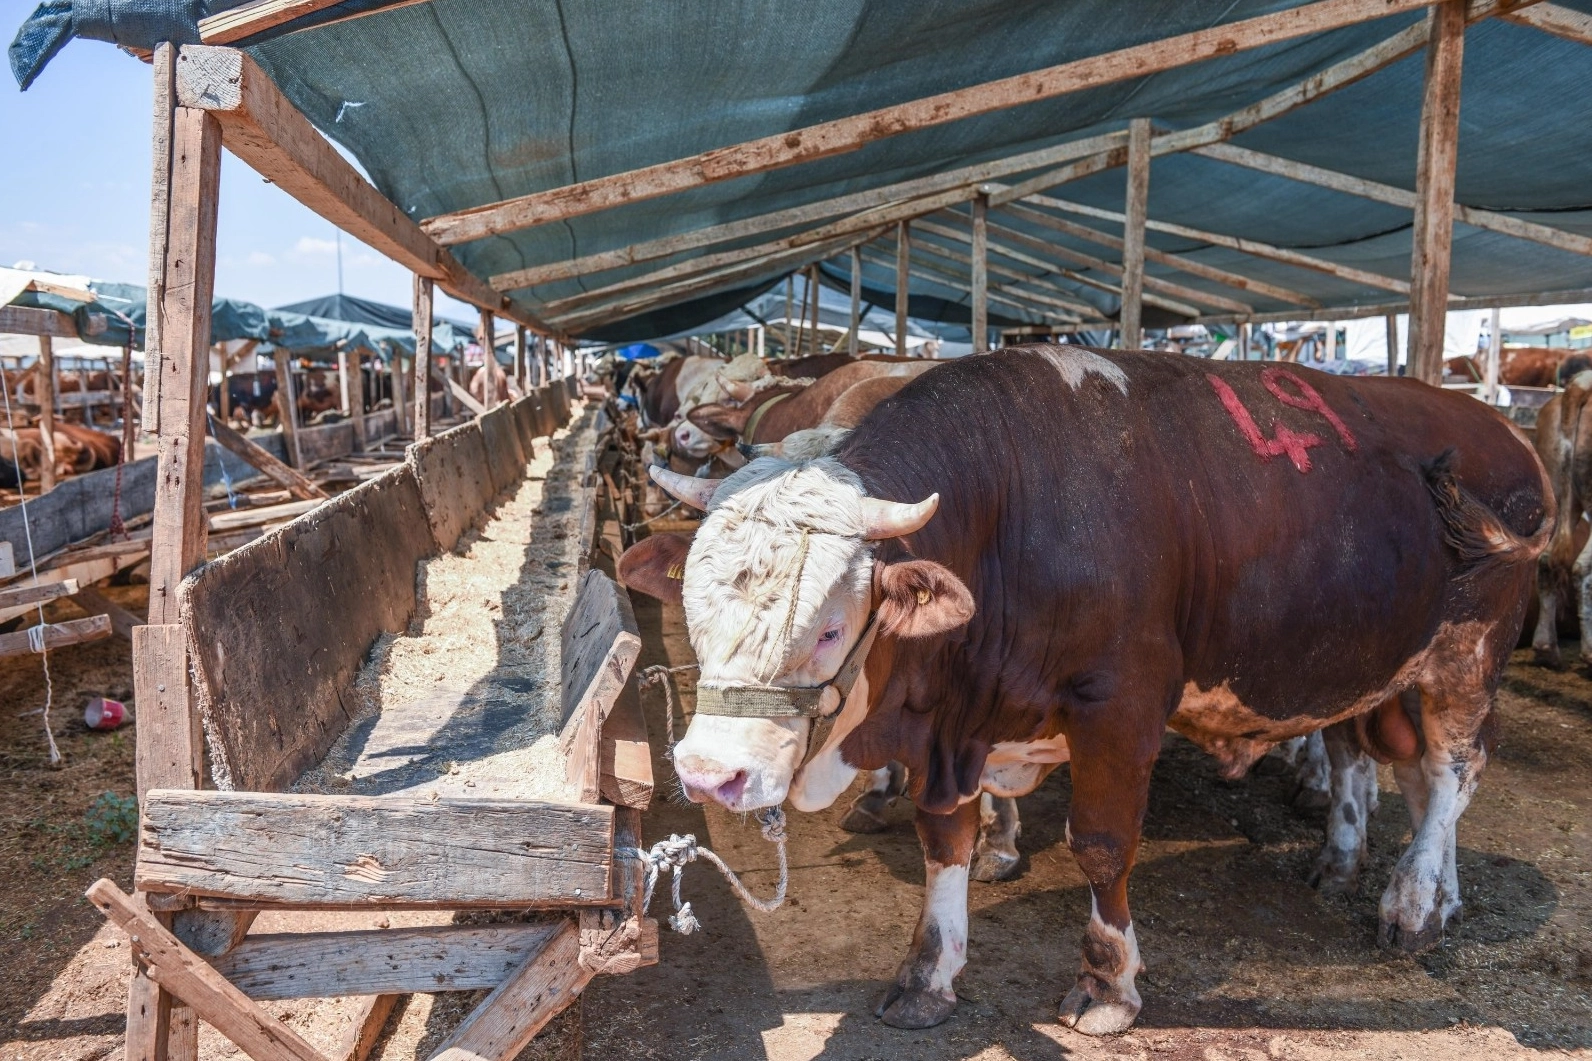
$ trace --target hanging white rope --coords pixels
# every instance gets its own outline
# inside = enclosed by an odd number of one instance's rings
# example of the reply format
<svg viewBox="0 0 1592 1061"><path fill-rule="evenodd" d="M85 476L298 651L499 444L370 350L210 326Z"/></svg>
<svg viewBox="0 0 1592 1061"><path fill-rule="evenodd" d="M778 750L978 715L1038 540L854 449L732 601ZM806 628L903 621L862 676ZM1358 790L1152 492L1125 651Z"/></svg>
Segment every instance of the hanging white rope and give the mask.
<svg viewBox="0 0 1592 1061"><path fill-rule="evenodd" d="M42 600L37 606L38 625L28 629L29 646L34 653L40 655L46 689L45 703L40 712L49 753L49 761L52 766L61 764L62 758L51 729L50 712L53 701L53 685L49 668L45 630L46 626ZM11 440L11 458L17 474L20 503L32 582L37 588L39 581L24 482L16 445L16 438L9 386L0 381L0 395L3 395L8 433Z"/></svg>
<svg viewBox="0 0 1592 1061"><path fill-rule="evenodd" d="M756 813L763 837L776 845L779 864L779 880L772 899L763 900L752 894L723 860L709 849L698 844L694 834L673 834L666 840L658 841L647 852L637 848L621 849L619 855L637 859L645 864L645 889L639 914L644 915L650 906L660 874L668 871L673 876L671 891L676 913L668 919L671 929L686 936L702 927L689 903L682 900L681 887L684 866L700 857L708 860L719 870L744 902L762 912L772 912L784 904L788 885L788 864L786 846L786 819L782 808L772 807Z"/></svg>

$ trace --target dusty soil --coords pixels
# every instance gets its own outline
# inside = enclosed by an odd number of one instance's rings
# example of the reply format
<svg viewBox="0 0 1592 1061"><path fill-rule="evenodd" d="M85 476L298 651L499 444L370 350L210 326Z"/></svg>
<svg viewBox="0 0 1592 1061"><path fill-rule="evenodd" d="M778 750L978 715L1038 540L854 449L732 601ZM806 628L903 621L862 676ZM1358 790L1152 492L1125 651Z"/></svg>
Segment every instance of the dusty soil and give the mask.
<svg viewBox="0 0 1592 1061"><path fill-rule="evenodd" d="M1090 1041L1055 1024L1055 1006L1072 977L1089 898L1060 834L1069 792L1064 772L1022 801L1021 879L973 886L970 956L957 1015L936 1030L903 1033L877 1023L871 1008L905 949L918 912L923 868L907 808L897 807L891 832L864 838L837 829L843 808L791 818L791 902L773 915L747 911L706 864L688 869L684 888L706 930L688 938L664 931L661 965L599 982L524 1055L537 1061L588 1059L866 1059L1249 1058L1397 1057L1442 1060L1592 1054L1592 848L1583 809L1592 798L1592 684L1583 673L1544 671L1519 656L1502 690L1503 743L1460 830L1460 870L1467 917L1438 951L1413 959L1375 947L1376 898L1408 832L1408 814L1387 776L1364 889L1355 899L1322 901L1303 882L1320 838L1321 818L1291 809L1288 777L1265 773L1227 784L1192 746L1170 738L1155 777L1145 843L1131 893L1148 972L1138 981L1146 1003L1137 1029L1120 1039ZM80 896L102 874L129 885L131 853L90 810L102 793L131 794L133 726L111 735L85 731L78 714L90 695L131 695L127 645L111 641L54 653L55 731L67 763L48 768L37 716L16 717L42 703L43 684L37 659L0 661L0 757L7 800L0 850L9 885L0 901L0 935L10 950L0 981L0 1060L105 1058L119 1051L127 970L126 949ZM775 856L749 820L661 798L643 824L648 840L689 830L721 854L763 895L773 890ZM383 1061L426 1057L475 1001L470 995L415 996L389 1024ZM689 661L680 614L639 599L636 610L647 643L643 663ZM279 1003L270 1008L329 1051L348 1025L349 1002ZM523 566L496 591L508 610L548 572ZM490 523L463 545L465 555L500 539L524 556L527 543ZM500 638L524 625L524 615L499 616L483 603ZM662 735L662 695L645 693L653 733ZM237 1053L209 1031L201 1046L208 1059ZM260 918L256 932L303 926L300 921ZM128 607L141 606L139 586L111 591ZM661 888L654 914L668 915L668 895Z"/></svg>

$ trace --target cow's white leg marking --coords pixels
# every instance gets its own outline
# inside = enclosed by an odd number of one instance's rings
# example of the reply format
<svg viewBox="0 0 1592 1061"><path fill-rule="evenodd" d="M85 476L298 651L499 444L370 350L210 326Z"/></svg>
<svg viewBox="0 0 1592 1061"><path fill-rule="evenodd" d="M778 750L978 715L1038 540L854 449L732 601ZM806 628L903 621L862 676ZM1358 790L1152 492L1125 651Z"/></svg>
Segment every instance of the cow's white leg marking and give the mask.
<svg viewBox="0 0 1592 1061"><path fill-rule="evenodd" d="M852 803L841 823L841 828L855 833L873 833L885 830L889 824L884 812L905 790L906 767L893 762L886 766L870 772L866 776L866 789Z"/></svg>
<svg viewBox="0 0 1592 1061"><path fill-rule="evenodd" d="M1374 809L1376 782L1374 761L1360 751L1345 728L1340 724L1325 731L1323 744L1330 769L1331 799L1326 828L1326 842L1314 865L1309 882L1326 895L1351 894L1357 889L1360 871L1365 861L1368 820Z"/></svg>
<svg viewBox="0 0 1592 1061"><path fill-rule="evenodd" d="M948 1017L956 1005L954 980L966 963L968 919L967 907L968 865L960 864L945 865L926 858L925 905L910 948L894 983L875 1012L894 1027L921 1028L936 1025Z"/></svg>
<svg viewBox="0 0 1592 1061"><path fill-rule="evenodd" d="M992 882L1007 879L1015 873L1020 859L1015 843L1022 830L1015 798L1007 796L993 796L987 792L980 795L980 833L971 870L972 879L984 882Z"/></svg>
<svg viewBox="0 0 1592 1061"><path fill-rule="evenodd" d="M1415 824L1413 840L1396 865L1380 904L1380 941L1416 952L1437 944L1448 921L1461 911L1456 858L1457 822L1468 804L1479 774L1480 752L1473 753L1475 758L1459 759L1429 741L1427 750L1418 762L1396 764L1395 770Z"/></svg>
<svg viewBox="0 0 1592 1061"><path fill-rule="evenodd" d="M1549 587L1548 583L1552 576L1548 567L1544 565L1539 568L1539 613L1532 641L1533 650L1542 659L1556 666L1561 658L1558 647L1557 618L1559 599L1557 587ZM1584 617L1586 607L1586 598L1583 592L1581 609Z"/></svg>
<svg viewBox="0 0 1592 1061"><path fill-rule="evenodd" d="M1134 980L1144 969L1132 921L1122 931L1106 922L1100 915L1097 901L1091 888L1091 914L1083 945L1083 971L1078 983L1061 1003L1060 1018L1063 1024L1089 1035L1119 1034L1131 1027L1143 1004Z"/></svg>
<svg viewBox="0 0 1592 1061"><path fill-rule="evenodd" d="M1294 806L1301 810L1316 810L1329 808L1333 797L1331 771L1324 739L1320 731L1315 731L1303 738L1296 792L1293 799Z"/></svg>

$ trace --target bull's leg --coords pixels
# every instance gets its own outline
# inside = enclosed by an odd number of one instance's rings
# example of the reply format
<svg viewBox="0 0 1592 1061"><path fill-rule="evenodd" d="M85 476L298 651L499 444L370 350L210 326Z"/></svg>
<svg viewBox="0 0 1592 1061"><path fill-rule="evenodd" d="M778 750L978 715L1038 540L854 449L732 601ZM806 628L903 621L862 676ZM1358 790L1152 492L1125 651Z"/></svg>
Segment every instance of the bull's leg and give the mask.
<svg viewBox="0 0 1592 1061"><path fill-rule="evenodd" d="M1088 1035L1120 1034L1132 1025L1142 1005L1134 980L1144 969L1127 900L1127 885L1136 856L1148 795L1150 772L1159 747L1160 726L1154 723L1116 728L1113 733L1097 719L1092 725L1078 725L1067 735L1072 754L1073 795L1066 831L1067 843L1091 888L1091 916L1083 938L1081 967L1074 987L1060 1003L1060 1022Z"/></svg>
<svg viewBox="0 0 1592 1061"><path fill-rule="evenodd" d="M865 791L855 799L840 825L842 829L856 833L876 833L885 830L889 824L884 815L887 808L905 792L906 768L898 762L891 762L887 766L868 773Z"/></svg>
<svg viewBox="0 0 1592 1061"><path fill-rule="evenodd" d="M1581 624L1581 657L1583 662L1592 665L1592 539L1589 539L1587 547L1576 560L1572 572L1578 591L1578 607Z"/></svg>
<svg viewBox="0 0 1592 1061"><path fill-rule="evenodd" d="M1331 769L1322 733L1318 731L1301 738L1303 743L1299 760L1298 770L1291 802L1296 809L1303 811L1327 810L1332 804L1332 788Z"/></svg>
<svg viewBox="0 0 1592 1061"><path fill-rule="evenodd" d="M1018 868L1019 858L1016 843L1021 827L1015 798L994 796L984 792L980 798L980 830L971 871L972 879L984 882L994 882L1010 878Z"/></svg>
<svg viewBox="0 0 1592 1061"><path fill-rule="evenodd" d="M953 982L965 963L967 938L967 889L969 866L978 826L978 802L968 801L946 816L917 811L916 824L925 855L926 880L924 908L907 955L901 965L895 983L888 989L875 1013L893 1027L924 1028L939 1024L951 1015L957 1005Z"/></svg>
<svg viewBox="0 0 1592 1061"><path fill-rule="evenodd" d="M1560 602L1560 589L1563 584L1562 573L1554 568L1551 551L1540 557L1538 569L1538 617L1532 640L1534 656L1538 663L1556 668L1561 665L1557 626L1557 619ZM1582 599L1582 612L1585 613L1585 594Z"/></svg>
<svg viewBox="0 0 1592 1061"><path fill-rule="evenodd" d="M1420 724L1425 743L1419 758L1395 764L1395 775L1409 803L1414 837L1396 866L1380 904L1379 941L1415 953L1440 943L1446 925L1462 912L1456 865L1457 823L1470 800L1488 756L1481 732L1491 704L1491 693L1476 691L1461 698L1446 690L1440 700L1423 687Z"/></svg>
<svg viewBox="0 0 1592 1061"><path fill-rule="evenodd" d="M1375 809L1376 779L1374 761L1360 750L1348 723L1339 723L1322 731L1323 745L1330 768L1331 802L1327 819L1326 842L1316 861L1309 882L1325 895L1349 895L1357 890L1360 871L1366 858L1368 821Z"/></svg>

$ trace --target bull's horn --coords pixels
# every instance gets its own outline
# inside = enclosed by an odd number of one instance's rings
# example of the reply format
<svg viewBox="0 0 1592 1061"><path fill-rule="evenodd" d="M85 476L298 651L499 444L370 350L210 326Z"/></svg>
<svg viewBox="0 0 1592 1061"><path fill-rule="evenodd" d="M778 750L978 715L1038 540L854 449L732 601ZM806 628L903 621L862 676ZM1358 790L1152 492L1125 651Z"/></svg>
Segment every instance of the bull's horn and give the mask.
<svg viewBox="0 0 1592 1061"><path fill-rule="evenodd" d="M709 480L680 474L664 467L653 465L648 470L651 478L668 493L682 503L706 512L722 480Z"/></svg>
<svg viewBox="0 0 1592 1061"><path fill-rule="evenodd" d="M778 456L780 452L780 445L776 443L770 444L751 444L743 442L737 444L736 448L742 456L748 460L753 460L769 456Z"/></svg>
<svg viewBox="0 0 1592 1061"><path fill-rule="evenodd" d="M864 537L868 540L879 540L903 536L921 529L933 516L938 506L939 496L936 492L917 504L901 503L867 497L861 499L865 530Z"/></svg>
<svg viewBox="0 0 1592 1061"><path fill-rule="evenodd" d="M754 386L748 382L737 380L726 380L720 379L720 383L722 388L729 397L738 403L743 403L751 399L756 393Z"/></svg>

